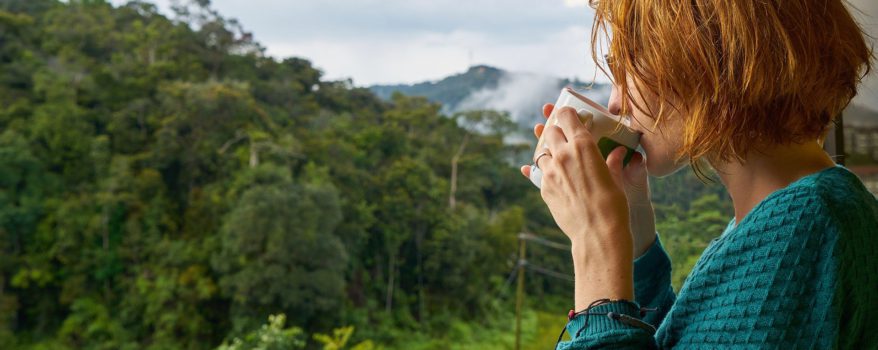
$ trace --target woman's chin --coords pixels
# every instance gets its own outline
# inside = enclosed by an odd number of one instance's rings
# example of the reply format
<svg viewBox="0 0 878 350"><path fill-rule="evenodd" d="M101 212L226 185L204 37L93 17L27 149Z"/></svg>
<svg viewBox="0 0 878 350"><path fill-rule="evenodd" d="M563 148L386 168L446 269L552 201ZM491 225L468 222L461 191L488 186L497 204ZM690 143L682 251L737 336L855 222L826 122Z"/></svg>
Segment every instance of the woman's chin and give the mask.
<svg viewBox="0 0 878 350"><path fill-rule="evenodd" d="M650 161L650 157L645 157L646 166L647 172L649 176L661 178L674 174L685 166L685 164L675 164L674 162L668 161L656 160L654 156L652 161Z"/></svg>
<svg viewBox="0 0 878 350"><path fill-rule="evenodd" d="M646 161L646 167L648 175L654 177L662 177L666 175L661 172L662 169L656 165L655 166L655 162L651 162L647 160Z"/></svg>

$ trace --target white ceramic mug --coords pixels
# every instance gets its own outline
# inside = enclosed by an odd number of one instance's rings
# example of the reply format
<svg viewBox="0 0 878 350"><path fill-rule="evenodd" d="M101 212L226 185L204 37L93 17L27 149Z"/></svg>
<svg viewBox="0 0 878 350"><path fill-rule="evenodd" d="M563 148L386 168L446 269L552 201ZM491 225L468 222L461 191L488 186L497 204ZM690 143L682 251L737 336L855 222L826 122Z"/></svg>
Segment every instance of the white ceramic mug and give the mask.
<svg viewBox="0 0 878 350"><path fill-rule="evenodd" d="M630 119L611 114L605 107L589 99L570 88L564 88L561 93L545 125L547 126L557 125L556 114L563 107L571 107L575 109L581 121L585 124L596 140L602 156L606 159L610 152L619 146L627 147L627 153L623 161L624 166L630 160L639 144L640 134L630 129ZM542 173L537 164L532 164L530 171L530 179L539 189L541 185ZM544 144L545 132L538 141L534 154L534 159L547 150Z"/></svg>

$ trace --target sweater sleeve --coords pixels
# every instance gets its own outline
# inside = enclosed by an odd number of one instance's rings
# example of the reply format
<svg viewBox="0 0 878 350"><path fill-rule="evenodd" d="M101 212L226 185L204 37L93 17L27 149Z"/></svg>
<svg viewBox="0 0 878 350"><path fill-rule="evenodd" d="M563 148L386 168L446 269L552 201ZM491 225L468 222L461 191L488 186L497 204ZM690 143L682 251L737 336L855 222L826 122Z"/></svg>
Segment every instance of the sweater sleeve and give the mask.
<svg viewBox="0 0 878 350"><path fill-rule="evenodd" d="M591 349L613 348L618 349L657 349L655 338L645 330L629 326L603 315L579 315L568 322L566 329L573 340L559 343L556 350ZM605 314L609 312L626 315L636 318L640 317L639 310L627 303L614 302L593 307L591 312Z"/></svg>
<svg viewBox="0 0 878 350"><path fill-rule="evenodd" d="M676 297L671 284L671 262L661 243L658 234L653 244L642 256L634 260L634 275L635 301L643 307L656 309L647 313L643 320L657 328L662 322L675 301Z"/></svg>
<svg viewBox="0 0 878 350"><path fill-rule="evenodd" d="M641 256L634 260L635 301L643 307L656 309L641 319L640 310L626 303L613 303L601 305L591 309L595 313L604 313L611 312L627 315L634 318L639 318L657 328L675 301L675 295L670 283L671 262L657 235L652 246ZM656 342L652 335L644 330L626 325L602 315L580 315L571 320L566 326L572 340L558 344L558 350L601 348L607 346L615 348L646 349L657 348Z"/></svg>

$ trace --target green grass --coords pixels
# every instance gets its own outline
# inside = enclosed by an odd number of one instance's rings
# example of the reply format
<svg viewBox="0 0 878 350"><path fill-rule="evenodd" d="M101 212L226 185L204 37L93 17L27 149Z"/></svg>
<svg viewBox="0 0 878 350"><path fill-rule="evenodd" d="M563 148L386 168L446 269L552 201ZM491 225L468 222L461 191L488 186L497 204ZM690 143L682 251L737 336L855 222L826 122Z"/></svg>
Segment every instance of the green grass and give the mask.
<svg viewBox="0 0 878 350"><path fill-rule="evenodd" d="M449 332L444 337L438 338L423 334L414 334L403 339L398 339L397 343L387 347L389 349L434 350L498 350L513 349L515 345L515 317L510 318L493 322L486 326L462 322L453 322ZM559 333L566 324L566 316L562 313L552 313L544 311L526 310L523 315L522 322L522 350L542 350L554 348Z"/></svg>

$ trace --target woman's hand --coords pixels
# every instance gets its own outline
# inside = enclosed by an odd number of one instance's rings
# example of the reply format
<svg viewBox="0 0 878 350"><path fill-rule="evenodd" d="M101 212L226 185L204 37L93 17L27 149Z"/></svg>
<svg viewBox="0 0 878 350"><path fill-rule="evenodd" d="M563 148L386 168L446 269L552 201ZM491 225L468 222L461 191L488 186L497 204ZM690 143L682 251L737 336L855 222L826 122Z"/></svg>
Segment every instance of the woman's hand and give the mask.
<svg viewBox="0 0 878 350"><path fill-rule="evenodd" d="M642 154L636 153L622 171L622 182L629 209L630 226L633 234L633 247L634 257L640 257L652 245L655 239L655 216L650 194L648 179L644 158ZM545 104L543 108L543 116L548 119L554 108L554 104ZM546 126L539 123L534 126L534 134L538 139ZM529 179L530 167L526 165L521 168L522 174Z"/></svg>
<svg viewBox="0 0 878 350"><path fill-rule="evenodd" d="M624 147L617 148L604 160L592 135L579 119L574 109L567 107L557 112L557 126L544 127L545 143L550 155L540 158L538 165L543 172L541 188L541 194L556 222L571 241L575 275L575 304L577 310L581 310L595 300L603 298L633 300L633 237L631 231L626 193L623 189L624 176L622 163L625 153ZM523 168L523 175L530 175Z"/></svg>

